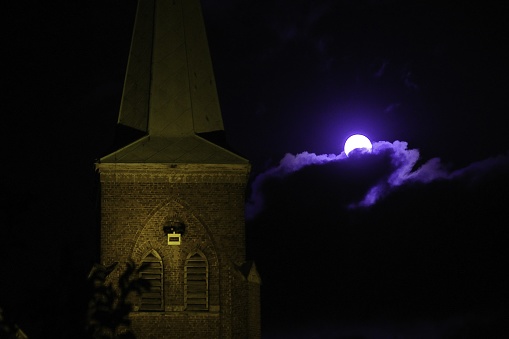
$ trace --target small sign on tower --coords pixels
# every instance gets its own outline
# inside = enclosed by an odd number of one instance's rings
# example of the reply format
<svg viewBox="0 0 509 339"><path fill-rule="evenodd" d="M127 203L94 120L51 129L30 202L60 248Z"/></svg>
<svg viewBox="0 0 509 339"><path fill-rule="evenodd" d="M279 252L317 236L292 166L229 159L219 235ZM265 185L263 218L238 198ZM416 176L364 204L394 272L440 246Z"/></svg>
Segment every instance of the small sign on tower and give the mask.
<svg viewBox="0 0 509 339"><path fill-rule="evenodd" d="M168 236L168 245L180 245L181 243L181 235L176 233L166 235Z"/></svg>
<svg viewBox="0 0 509 339"><path fill-rule="evenodd" d="M164 225L163 230L166 235L167 233L168 245L180 245L181 243L181 238L185 231L185 225L183 222L179 221L172 220L168 223L169 224L165 226Z"/></svg>

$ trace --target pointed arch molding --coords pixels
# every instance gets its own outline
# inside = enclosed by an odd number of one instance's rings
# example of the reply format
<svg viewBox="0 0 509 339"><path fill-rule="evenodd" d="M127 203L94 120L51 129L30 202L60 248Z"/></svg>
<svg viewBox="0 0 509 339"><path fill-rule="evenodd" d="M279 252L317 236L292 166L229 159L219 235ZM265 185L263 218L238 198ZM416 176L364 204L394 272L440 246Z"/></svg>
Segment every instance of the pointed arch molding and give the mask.
<svg viewBox="0 0 509 339"><path fill-rule="evenodd" d="M200 219L195 211L185 201L170 198L155 208L150 214L141 230L136 233L134 246L131 252L131 258L139 264L147 253L157 252L161 256L163 271L164 311L186 311L186 286L185 265L190 254L199 253L207 260L207 308L214 311L219 309L220 269L220 261L224 263L225 259L221 257L221 251L217 252L217 247L209 229ZM177 218L186 224L186 230L180 246L168 246L167 237L163 231L163 225L173 218Z"/></svg>
<svg viewBox="0 0 509 339"><path fill-rule="evenodd" d="M153 209L143 227L137 233L135 237L135 243L133 248L131 258L137 262L141 260L143 255L147 254L152 250L162 253L163 259L170 248L167 243L167 238L164 233L162 227L170 220L176 218L183 222L186 226L186 231L183 237L182 245L176 246L184 253L194 251L198 248L206 252L207 258L214 257L217 261L217 247L211 232L205 223L197 216L192 207L184 201L180 199L170 198Z"/></svg>

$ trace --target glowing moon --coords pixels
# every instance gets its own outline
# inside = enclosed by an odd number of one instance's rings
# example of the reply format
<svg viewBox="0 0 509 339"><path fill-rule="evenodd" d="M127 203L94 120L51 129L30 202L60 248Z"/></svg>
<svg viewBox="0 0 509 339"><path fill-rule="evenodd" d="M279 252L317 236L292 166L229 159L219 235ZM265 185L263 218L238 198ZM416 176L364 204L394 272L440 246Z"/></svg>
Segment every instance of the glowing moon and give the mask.
<svg viewBox="0 0 509 339"><path fill-rule="evenodd" d="M372 145L370 141L366 136L360 134L356 134L351 136L346 140L344 147L344 151L347 156L348 156L351 151L355 149L366 149L371 152L372 146Z"/></svg>

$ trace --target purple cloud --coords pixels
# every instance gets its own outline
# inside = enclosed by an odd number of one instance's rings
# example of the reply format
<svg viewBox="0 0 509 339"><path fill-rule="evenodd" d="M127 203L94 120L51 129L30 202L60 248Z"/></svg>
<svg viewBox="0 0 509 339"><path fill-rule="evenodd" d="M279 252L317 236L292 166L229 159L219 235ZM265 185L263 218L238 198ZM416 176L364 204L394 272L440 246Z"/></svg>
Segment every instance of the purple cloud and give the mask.
<svg viewBox="0 0 509 339"><path fill-rule="evenodd" d="M363 195L364 197L359 201L351 201L348 207L355 208L371 206L389 194L397 187L414 183L428 183L438 180L449 180L463 178L473 180L503 163L509 168L509 156L501 156L480 161L458 170L450 171L444 166L439 158L432 158L417 168L415 167L420 155L418 149L408 149L408 142L400 141L389 142L385 141L374 142L370 157L387 157L390 162L390 174L381 173L375 184L370 187ZM246 214L248 218L253 218L264 209L264 185L268 179L283 178L308 166L317 166L334 163L340 166L348 167L351 161L363 161L362 157L369 154L358 154L352 159L346 156L344 152L337 154L327 154L317 155L313 153L304 152L295 155L287 154L282 158L278 166L272 168L257 176L252 184L252 193L246 207ZM346 183L350 178L344 178ZM328 176L331 172L326 172ZM378 170L374 167L373 171Z"/></svg>

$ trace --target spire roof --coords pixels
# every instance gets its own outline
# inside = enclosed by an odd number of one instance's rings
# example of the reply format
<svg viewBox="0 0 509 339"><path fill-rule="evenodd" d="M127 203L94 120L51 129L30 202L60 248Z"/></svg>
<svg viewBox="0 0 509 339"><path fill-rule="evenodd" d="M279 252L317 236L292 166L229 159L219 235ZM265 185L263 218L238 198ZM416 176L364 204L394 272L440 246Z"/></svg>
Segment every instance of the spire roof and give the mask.
<svg viewBox="0 0 509 339"><path fill-rule="evenodd" d="M120 109L118 123L146 133L146 136L123 148L101 159L101 162L145 162L228 163L248 163L246 160L202 138L196 134L223 131L223 125L205 29L199 0L139 0Z"/></svg>

